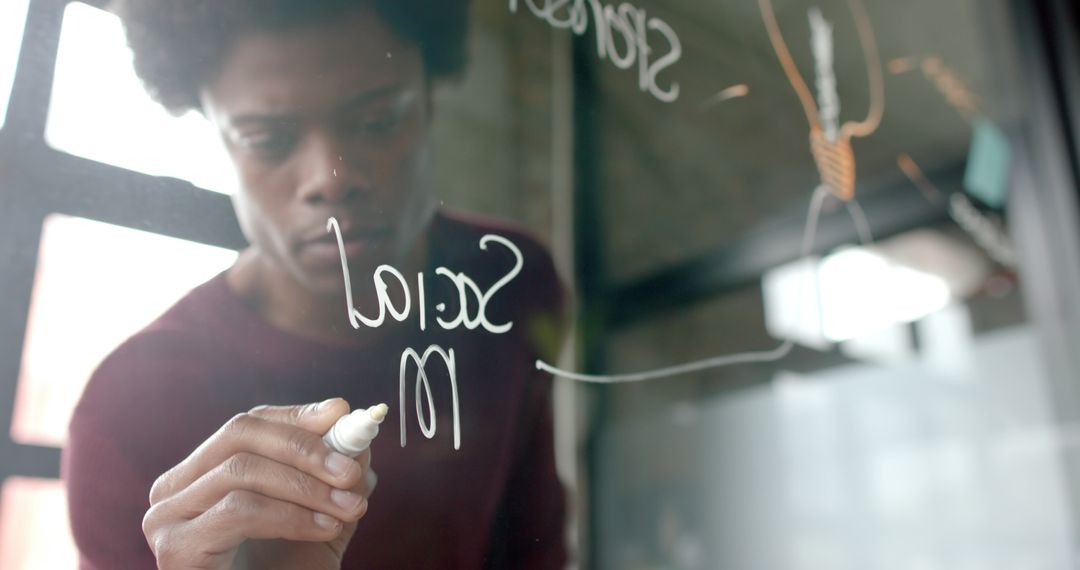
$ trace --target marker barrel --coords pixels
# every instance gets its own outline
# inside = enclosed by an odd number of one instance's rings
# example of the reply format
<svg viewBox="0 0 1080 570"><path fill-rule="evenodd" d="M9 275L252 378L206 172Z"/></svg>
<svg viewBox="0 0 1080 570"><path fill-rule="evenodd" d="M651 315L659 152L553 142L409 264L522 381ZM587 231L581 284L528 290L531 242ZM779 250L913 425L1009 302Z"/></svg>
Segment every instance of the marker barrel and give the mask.
<svg viewBox="0 0 1080 570"><path fill-rule="evenodd" d="M351 457L355 457L368 448L371 442L379 434L379 426L385 418L389 407L385 404L380 404L366 409L359 409L339 419L325 435L323 439L326 444L336 451Z"/></svg>

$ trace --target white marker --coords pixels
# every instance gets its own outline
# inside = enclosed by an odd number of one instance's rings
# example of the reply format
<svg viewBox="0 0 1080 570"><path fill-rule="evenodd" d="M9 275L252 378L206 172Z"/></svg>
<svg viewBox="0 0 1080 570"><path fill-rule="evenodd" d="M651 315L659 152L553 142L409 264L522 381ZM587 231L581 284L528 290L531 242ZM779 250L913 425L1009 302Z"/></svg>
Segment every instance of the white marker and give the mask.
<svg viewBox="0 0 1080 570"><path fill-rule="evenodd" d="M388 414L389 407L384 403L364 409L358 409L339 419L325 435L323 439L326 444L336 451L351 457L355 457L365 450L379 433L379 426Z"/></svg>

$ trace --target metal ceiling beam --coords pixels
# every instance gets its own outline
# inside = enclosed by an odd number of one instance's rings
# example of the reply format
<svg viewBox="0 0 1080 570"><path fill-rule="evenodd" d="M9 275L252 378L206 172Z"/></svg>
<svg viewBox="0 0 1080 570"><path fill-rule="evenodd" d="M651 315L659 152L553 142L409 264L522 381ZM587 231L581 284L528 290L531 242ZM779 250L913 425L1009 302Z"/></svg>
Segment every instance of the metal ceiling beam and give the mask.
<svg viewBox="0 0 1080 570"><path fill-rule="evenodd" d="M613 287L609 294L608 326L614 329L624 328L669 310L755 284L768 269L795 260L800 256L806 213L806 204L797 204L781 215L765 221L739 239L723 246L714 252L662 270L634 281ZM866 199L860 200L876 239L885 238L918 227L940 222L949 219L945 202L931 203L898 171L897 176L860 188ZM822 214L813 251L822 252L847 243L859 243L856 229L844 208L835 212ZM944 190L960 189L963 176L963 162L929 174L931 180Z"/></svg>

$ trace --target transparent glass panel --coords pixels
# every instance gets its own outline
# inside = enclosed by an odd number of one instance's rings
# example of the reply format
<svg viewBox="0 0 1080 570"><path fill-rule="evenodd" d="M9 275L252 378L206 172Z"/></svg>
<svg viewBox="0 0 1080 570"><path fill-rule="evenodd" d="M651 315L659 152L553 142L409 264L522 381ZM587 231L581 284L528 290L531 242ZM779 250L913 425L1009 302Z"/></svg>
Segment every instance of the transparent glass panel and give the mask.
<svg viewBox="0 0 1080 570"><path fill-rule="evenodd" d="M56 214L45 218L11 430L13 440L27 444L63 446L68 420L86 381L103 358L125 339L151 321L193 287L230 266L237 252L89 220Z"/></svg>
<svg viewBox="0 0 1080 570"><path fill-rule="evenodd" d="M23 570L77 568L77 553L68 522L65 490L61 480L11 477L4 481L0 495L0 567L9 570Z"/></svg>
<svg viewBox="0 0 1080 570"><path fill-rule="evenodd" d="M75 155L148 174L185 179L202 188L230 194L235 190L235 176L223 145L214 128L197 112L191 111L177 120L149 98L134 72L131 55L117 16L79 2L71 2L65 10L46 129L46 140L54 148Z"/></svg>
<svg viewBox="0 0 1080 570"><path fill-rule="evenodd" d="M639 92L623 69L598 63L602 96L596 107L602 137L606 264L621 283L720 252L700 274L736 274L757 262L759 274L730 282L711 299L692 301L611 333L605 354L610 373L653 369L721 355L782 348L769 360L609 389L597 436L597 558L599 568L781 568L787 570L1076 568L1073 489L1068 465L1076 460L1075 426L1056 415L1042 332L1029 317L1030 290L1041 276L1027 273L1009 230L1010 206L1033 195L1009 173L1028 149L1019 133L1036 121L1018 64L1020 51L1009 2L923 2L758 0L744 3L640 2L652 17L664 18L682 38L683 57L664 82L681 84L680 100L666 104ZM831 100L839 100L839 125L871 117L877 100L883 104L881 118L863 133L825 140ZM830 241L803 259L797 254L809 205L822 205L818 235ZM776 263L778 243L789 249L788 258ZM926 213L904 219L903 211L914 206ZM811 199L824 184L828 193L819 203Z"/></svg>
<svg viewBox="0 0 1080 570"><path fill-rule="evenodd" d="M7 0L0 4L0 128L5 123L10 95L23 37L29 0Z"/></svg>

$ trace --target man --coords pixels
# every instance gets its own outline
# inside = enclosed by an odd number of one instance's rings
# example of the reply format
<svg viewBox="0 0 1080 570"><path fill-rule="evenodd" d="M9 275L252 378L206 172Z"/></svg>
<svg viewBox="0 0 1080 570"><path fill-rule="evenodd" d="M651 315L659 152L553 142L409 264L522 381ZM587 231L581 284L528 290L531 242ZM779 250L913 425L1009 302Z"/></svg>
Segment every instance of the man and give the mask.
<svg viewBox="0 0 1080 570"><path fill-rule="evenodd" d="M241 188L233 203L250 245L229 270L199 287L109 356L94 374L72 420L64 461L73 530L84 569L127 568L556 568L564 565L563 494L554 471L549 379L538 376L531 363L557 345L563 298L550 259L540 246L517 230L438 211L430 168L431 85L462 70L466 6L448 0L130 0L120 5L138 72L151 93L173 112L197 107L218 127L238 173ZM350 407L388 402L394 415L415 408L399 400L413 395L413 375L399 387L401 354L435 345L455 352L453 362L425 361L427 381L416 386L416 411L425 417L390 417L369 450L354 460L331 451L320 438ZM407 293L394 281L379 289L370 276L384 263L404 274L413 311L375 327L351 327L343 277L345 264L352 276L351 298L358 314L376 315L382 302L400 310ZM503 284L515 262L514 249L479 245L487 233L504 237L520 251L521 273ZM507 332L449 324L462 314L475 325L479 310L491 324L513 323ZM451 427L456 423L460 395L460 449L455 451ZM478 308L476 290L491 293ZM326 226L334 217L342 240ZM421 303L429 314L423 327Z"/></svg>

